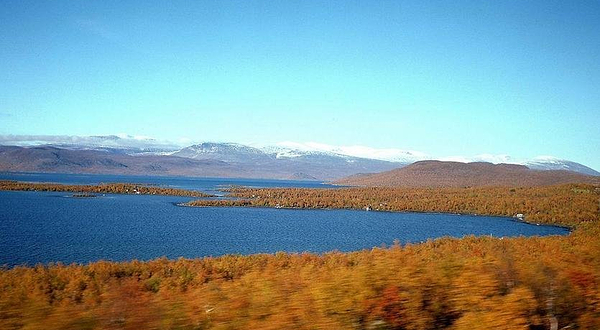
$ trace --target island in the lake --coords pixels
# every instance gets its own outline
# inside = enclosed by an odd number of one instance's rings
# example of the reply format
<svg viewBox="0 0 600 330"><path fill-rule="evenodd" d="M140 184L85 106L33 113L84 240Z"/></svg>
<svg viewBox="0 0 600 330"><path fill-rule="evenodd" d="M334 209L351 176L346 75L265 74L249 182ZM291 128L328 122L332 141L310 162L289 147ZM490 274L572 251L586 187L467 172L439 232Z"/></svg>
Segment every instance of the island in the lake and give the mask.
<svg viewBox="0 0 600 330"><path fill-rule="evenodd" d="M198 191L182 189L158 187L150 185L127 183L110 183L94 185L67 185L55 183L36 183L5 180L0 181L0 191L38 191L61 192L74 192L73 197L90 197L94 194L127 194L150 195L165 195L178 196L201 197L213 197L213 195L208 194Z"/></svg>

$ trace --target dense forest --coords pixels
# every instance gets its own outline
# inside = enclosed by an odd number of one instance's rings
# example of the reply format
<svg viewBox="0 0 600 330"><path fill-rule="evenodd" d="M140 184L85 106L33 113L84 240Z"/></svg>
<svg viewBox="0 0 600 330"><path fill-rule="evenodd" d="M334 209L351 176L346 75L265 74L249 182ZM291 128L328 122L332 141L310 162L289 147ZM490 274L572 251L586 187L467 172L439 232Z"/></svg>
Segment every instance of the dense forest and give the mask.
<svg viewBox="0 0 600 330"><path fill-rule="evenodd" d="M158 195L191 196L189 197L209 197L213 196L198 191L170 188L166 188L142 184L120 183L110 183L95 185L67 185L52 183L33 183L5 180L7 181L0 181L0 191L48 191L59 192L90 193L131 194Z"/></svg>
<svg viewBox="0 0 600 330"><path fill-rule="evenodd" d="M570 235L526 238L494 238L488 237L442 238L419 244L405 244L398 242L392 246L348 253L332 252L323 255L278 253L245 256L233 255L214 258L121 262L97 262L86 265L40 265L33 267L16 267L0 271L0 329L463 329L600 329L600 188L592 185L563 185L539 188L387 189L379 188L351 188L338 190L312 189L233 189L231 193L245 200L211 201L211 205L236 204L257 206L365 208L399 211L438 211L511 215L524 212L526 220L570 225L575 229Z"/></svg>

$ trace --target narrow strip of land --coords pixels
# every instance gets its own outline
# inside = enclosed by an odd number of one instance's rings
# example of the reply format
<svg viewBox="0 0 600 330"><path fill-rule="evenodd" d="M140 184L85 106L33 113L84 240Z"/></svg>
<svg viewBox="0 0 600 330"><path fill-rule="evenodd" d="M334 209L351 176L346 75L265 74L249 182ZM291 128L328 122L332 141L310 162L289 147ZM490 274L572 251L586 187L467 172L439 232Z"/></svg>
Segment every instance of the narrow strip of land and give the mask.
<svg viewBox="0 0 600 330"><path fill-rule="evenodd" d="M187 206L235 206L252 207L360 209L383 211L436 212L506 216L523 216L527 222L558 224L572 226L598 218L599 211L598 198L600 186L586 184L565 184L553 186L512 188L508 187L446 188L385 188L381 187L365 188L313 189L301 188L235 188L229 190L231 197L237 198L228 200L196 200L183 204Z"/></svg>
<svg viewBox="0 0 600 330"><path fill-rule="evenodd" d="M213 195L207 194L199 191L171 188L160 187L142 184L124 183L110 183L94 185L68 185L53 183L34 183L14 181L0 181L0 191L37 191L70 192L82 194L126 194L157 195L185 196L194 197L213 197Z"/></svg>

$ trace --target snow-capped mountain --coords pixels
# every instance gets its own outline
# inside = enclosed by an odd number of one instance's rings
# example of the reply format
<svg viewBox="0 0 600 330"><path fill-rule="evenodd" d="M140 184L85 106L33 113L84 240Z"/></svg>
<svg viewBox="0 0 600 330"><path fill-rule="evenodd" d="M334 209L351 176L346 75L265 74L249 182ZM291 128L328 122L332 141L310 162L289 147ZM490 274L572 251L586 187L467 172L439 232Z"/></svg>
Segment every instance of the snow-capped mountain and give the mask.
<svg viewBox="0 0 600 330"><path fill-rule="evenodd" d="M328 152L311 150L302 150L277 146L267 146L259 148L235 143L225 143L205 142L184 148L171 154L172 156L183 157L198 160L216 160L250 169L259 169L273 174L278 173L287 173L285 177L294 178L314 178L318 179L336 177L343 173L376 172L386 169L397 168L405 164L378 160L355 157Z"/></svg>
<svg viewBox="0 0 600 330"><path fill-rule="evenodd" d="M410 151L392 148L374 148L362 146L337 146L313 142L300 143L287 141L278 143L274 148L278 148L282 153L287 152L294 155L305 153L311 153L318 152L330 154L360 158L373 159L401 163L411 163L420 160L427 159L427 154L416 151Z"/></svg>
<svg viewBox="0 0 600 330"><path fill-rule="evenodd" d="M202 143L189 146L172 153L173 156L195 159L203 159L218 160L222 161L239 163L258 162L270 161L273 157L267 154L263 151L257 148L235 143L226 143L204 142Z"/></svg>
<svg viewBox="0 0 600 330"><path fill-rule="evenodd" d="M267 153L275 154L277 158L290 158L301 157L310 154L320 154L341 157L372 159L401 163L399 167L419 161L424 160L432 160L453 161L466 163L475 162L486 162L496 164L510 164L523 165L535 170L564 170L576 172L588 175L600 176L600 172L579 163L550 156L540 156L527 160L517 159L505 154L482 154L470 157L461 156L439 157L433 157L421 152L404 150L391 148L385 149L381 149L362 146L335 146L312 142L303 143L289 142L282 142L272 146L268 146L260 148Z"/></svg>
<svg viewBox="0 0 600 330"><path fill-rule="evenodd" d="M528 161L523 162L523 164L531 169L542 170L564 170L576 172L584 174L596 176L600 176L600 172L579 163L578 163L549 156L540 156Z"/></svg>
<svg viewBox="0 0 600 330"><path fill-rule="evenodd" d="M271 155L278 159L288 159L304 157L332 157L344 159L348 159L357 158L351 156L337 153L333 152L313 149L302 148L290 147L283 146L278 144L278 145L260 147L261 150L267 154Z"/></svg>

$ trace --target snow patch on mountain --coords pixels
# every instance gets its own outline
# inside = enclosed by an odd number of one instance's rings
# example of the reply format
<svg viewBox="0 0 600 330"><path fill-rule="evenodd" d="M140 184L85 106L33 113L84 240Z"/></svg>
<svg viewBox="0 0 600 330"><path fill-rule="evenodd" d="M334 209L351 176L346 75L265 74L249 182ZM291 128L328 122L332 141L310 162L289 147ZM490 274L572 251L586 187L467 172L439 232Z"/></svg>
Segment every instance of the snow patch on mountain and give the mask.
<svg viewBox="0 0 600 330"><path fill-rule="evenodd" d="M281 149L274 153L276 158L278 159L287 158L296 158L305 155L305 153L299 152L295 150L287 149Z"/></svg>
<svg viewBox="0 0 600 330"><path fill-rule="evenodd" d="M567 160L561 159L551 156L539 156L524 162L522 164L532 169L541 170L564 170L578 172L584 174L596 176L600 176L600 172L579 163Z"/></svg>
<svg viewBox="0 0 600 330"><path fill-rule="evenodd" d="M278 159L289 159L302 157L309 156L322 156L341 157L346 158L346 156L330 152L314 150L312 150L302 147L298 147L294 145L285 146L278 144L277 145L263 146L258 148L265 153L274 156Z"/></svg>
<svg viewBox="0 0 600 330"><path fill-rule="evenodd" d="M157 141L156 139L148 136L138 135L131 135L124 133L118 133L120 134L116 134L116 135L118 138L128 140L126 139L141 141Z"/></svg>
<svg viewBox="0 0 600 330"><path fill-rule="evenodd" d="M178 150L181 146L172 142L159 140L145 136L122 134L114 135L80 136L54 135L0 135L0 145L28 146L47 145L70 149L89 150L105 150L109 149L118 150L133 154L143 152L148 153L155 152L159 153L164 152L169 152Z"/></svg>
<svg viewBox="0 0 600 330"><path fill-rule="evenodd" d="M440 157L436 160L447 161L451 161L467 163L474 162L487 162L497 164L501 163L510 164L517 164L522 165L522 161L518 161L507 155L503 154L493 155L495 154L482 154L470 157L464 156L452 156Z"/></svg>
<svg viewBox="0 0 600 330"><path fill-rule="evenodd" d="M284 141L276 144L278 147L303 152L319 152L342 156L381 160L402 163L407 163L427 159L427 155L424 153L416 151L410 151L392 148L385 149L362 146L337 146L314 142L297 143L299 142Z"/></svg>

